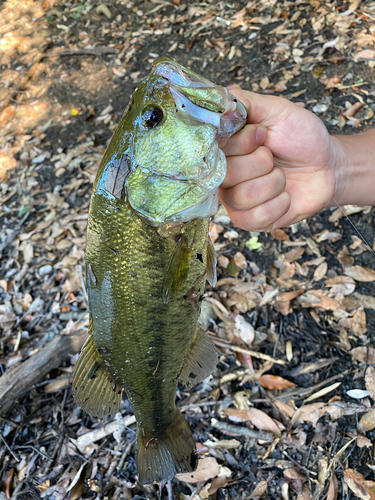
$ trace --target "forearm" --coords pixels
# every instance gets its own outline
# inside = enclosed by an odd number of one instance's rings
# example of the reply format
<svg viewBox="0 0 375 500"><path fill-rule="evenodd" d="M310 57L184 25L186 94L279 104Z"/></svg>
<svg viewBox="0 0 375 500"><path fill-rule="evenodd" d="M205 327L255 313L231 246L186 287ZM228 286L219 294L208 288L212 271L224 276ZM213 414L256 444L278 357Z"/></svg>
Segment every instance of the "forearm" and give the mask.
<svg viewBox="0 0 375 500"><path fill-rule="evenodd" d="M362 134L349 136L332 136L335 150L335 157L334 164L336 181L335 198L336 202L342 205L352 204L361 205L375 205L375 128ZM331 207L337 204L332 200Z"/></svg>

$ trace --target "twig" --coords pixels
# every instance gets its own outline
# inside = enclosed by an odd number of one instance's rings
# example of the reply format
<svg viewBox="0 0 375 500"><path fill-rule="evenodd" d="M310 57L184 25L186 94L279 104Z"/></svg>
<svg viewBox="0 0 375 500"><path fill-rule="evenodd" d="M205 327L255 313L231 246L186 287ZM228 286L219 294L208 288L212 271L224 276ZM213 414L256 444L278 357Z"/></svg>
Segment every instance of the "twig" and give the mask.
<svg viewBox="0 0 375 500"><path fill-rule="evenodd" d="M296 461L285 451L283 451L283 454L293 463L299 467L297 468L299 468L304 471L308 474L315 475L316 477L317 473L312 471L311 471L305 467L301 464Z"/></svg>
<svg viewBox="0 0 375 500"><path fill-rule="evenodd" d="M7 443L4 437L0 431L0 438L3 442L6 448L7 448L9 452L17 462L21 462L20 461L11 449Z"/></svg>
<svg viewBox="0 0 375 500"><path fill-rule="evenodd" d="M348 369L343 372L338 374L315 385L309 388L300 389L296 389L286 394L271 398L271 401L277 400L292 399L296 400L299 399L304 399L305 397L321 387L328 385L329 383L347 375L352 370ZM265 399L255 399L250 401L253 403L262 403L266 402L269 403L269 400Z"/></svg>
<svg viewBox="0 0 375 500"><path fill-rule="evenodd" d="M229 348L235 352L239 352L241 353L250 355L256 358L261 359L268 361L272 361L273 363L282 365L286 365L287 363L286 361L277 359L270 356L266 354L255 351L242 348L228 343L211 335L210 336L211 338L216 345L223 347Z"/></svg>
<svg viewBox="0 0 375 500"><path fill-rule="evenodd" d="M100 46L101 47L86 48L68 49L56 50L50 51L45 53L43 57L67 56L82 55L94 55L98 56L106 54L118 54L120 51L117 49L112 47Z"/></svg>
<svg viewBox="0 0 375 500"><path fill-rule="evenodd" d="M87 331L82 329L68 335L58 335L43 348L24 362L10 367L0 378L0 411L1 415L6 417L13 407L15 399L43 380L46 374L51 370L58 367L69 355L79 351L87 337Z"/></svg>
<svg viewBox="0 0 375 500"><path fill-rule="evenodd" d="M266 441L273 441L274 437L271 432L248 429L247 427L238 426L216 420L217 419L212 419L211 422L212 427L216 428L220 430L230 432L236 434L258 439Z"/></svg>

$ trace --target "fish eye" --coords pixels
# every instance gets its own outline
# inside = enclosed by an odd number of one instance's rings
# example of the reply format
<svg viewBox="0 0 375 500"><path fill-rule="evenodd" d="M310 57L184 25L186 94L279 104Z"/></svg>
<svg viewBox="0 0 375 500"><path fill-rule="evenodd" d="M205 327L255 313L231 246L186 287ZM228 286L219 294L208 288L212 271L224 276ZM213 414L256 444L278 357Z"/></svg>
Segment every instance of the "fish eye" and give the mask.
<svg viewBox="0 0 375 500"><path fill-rule="evenodd" d="M148 127L153 128L154 128L162 121L163 117L163 112L160 108L154 106L147 108L144 112L143 117Z"/></svg>

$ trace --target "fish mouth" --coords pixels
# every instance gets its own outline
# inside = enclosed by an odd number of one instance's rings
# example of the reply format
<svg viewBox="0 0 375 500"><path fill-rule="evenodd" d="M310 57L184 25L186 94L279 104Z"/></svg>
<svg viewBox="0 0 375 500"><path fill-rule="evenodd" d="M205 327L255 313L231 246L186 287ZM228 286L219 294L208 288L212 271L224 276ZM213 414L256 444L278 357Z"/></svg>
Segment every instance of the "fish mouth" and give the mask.
<svg viewBox="0 0 375 500"><path fill-rule="evenodd" d="M177 111L180 117L190 122L213 125L217 131L217 140L220 141L220 145L223 146L229 137L242 128L246 124L247 112L245 106L237 99L224 87L217 85L210 81L181 66L173 59L164 57L156 59L153 64L155 74L159 75L167 80L172 95L174 99Z"/></svg>

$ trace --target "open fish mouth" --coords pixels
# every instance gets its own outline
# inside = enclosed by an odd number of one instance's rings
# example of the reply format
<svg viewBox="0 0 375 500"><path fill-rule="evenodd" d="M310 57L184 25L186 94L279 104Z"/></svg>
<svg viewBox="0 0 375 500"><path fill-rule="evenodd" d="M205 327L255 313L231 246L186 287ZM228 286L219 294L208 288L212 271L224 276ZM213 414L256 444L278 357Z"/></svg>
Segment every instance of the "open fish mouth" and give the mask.
<svg viewBox="0 0 375 500"><path fill-rule="evenodd" d="M168 58L158 58L154 63L155 73L168 80L171 93L174 99L177 111L182 117L189 121L213 125L217 130L217 138L223 146L229 137L235 133L243 127L246 121L247 114L245 106L233 96L228 91L225 87L219 86L187 69L182 67L173 60Z"/></svg>

